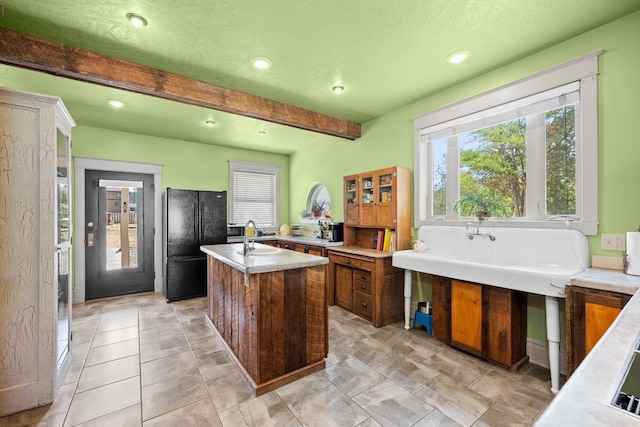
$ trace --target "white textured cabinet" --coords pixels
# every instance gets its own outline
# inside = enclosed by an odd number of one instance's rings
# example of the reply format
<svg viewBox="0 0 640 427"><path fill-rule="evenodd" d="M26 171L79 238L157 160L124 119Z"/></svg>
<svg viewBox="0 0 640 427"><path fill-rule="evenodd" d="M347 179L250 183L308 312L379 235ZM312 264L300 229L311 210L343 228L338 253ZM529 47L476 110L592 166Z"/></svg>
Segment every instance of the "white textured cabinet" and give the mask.
<svg viewBox="0 0 640 427"><path fill-rule="evenodd" d="M76 125L59 98L0 88L0 361L0 416L47 404L52 402L71 363L70 329L71 323L71 226L69 218L71 197L69 182L71 128Z"/></svg>

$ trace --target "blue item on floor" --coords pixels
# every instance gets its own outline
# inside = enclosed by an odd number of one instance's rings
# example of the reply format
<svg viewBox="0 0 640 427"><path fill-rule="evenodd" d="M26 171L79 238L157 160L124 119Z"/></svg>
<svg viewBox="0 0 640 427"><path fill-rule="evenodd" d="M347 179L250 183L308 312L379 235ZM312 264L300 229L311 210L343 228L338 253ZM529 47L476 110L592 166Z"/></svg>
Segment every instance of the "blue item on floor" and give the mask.
<svg viewBox="0 0 640 427"><path fill-rule="evenodd" d="M415 327L421 325L425 327L427 332L429 336L432 336L432 314L428 314L422 313L417 309L414 315L414 320L412 328L413 329L417 328Z"/></svg>

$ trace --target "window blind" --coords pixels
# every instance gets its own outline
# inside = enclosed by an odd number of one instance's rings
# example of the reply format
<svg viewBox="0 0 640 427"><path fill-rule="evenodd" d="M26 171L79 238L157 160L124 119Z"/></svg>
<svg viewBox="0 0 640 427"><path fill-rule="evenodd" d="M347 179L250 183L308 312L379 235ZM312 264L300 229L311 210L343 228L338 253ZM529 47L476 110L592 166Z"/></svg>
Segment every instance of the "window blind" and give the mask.
<svg viewBox="0 0 640 427"><path fill-rule="evenodd" d="M275 166L229 161L230 176L229 180L231 200L229 220L233 223L243 224L252 219L259 227L274 227L278 225L278 197L279 168Z"/></svg>

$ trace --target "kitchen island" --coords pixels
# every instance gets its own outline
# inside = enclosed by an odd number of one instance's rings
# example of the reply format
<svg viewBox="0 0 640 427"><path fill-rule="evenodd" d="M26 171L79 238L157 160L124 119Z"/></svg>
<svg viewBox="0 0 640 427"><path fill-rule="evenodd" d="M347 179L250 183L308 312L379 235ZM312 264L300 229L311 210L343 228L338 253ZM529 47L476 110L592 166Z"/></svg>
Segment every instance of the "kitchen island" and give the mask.
<svg viewBox="0 0 640 427"><path fill-rule="evenodd" d="M201 250L207 254L208 301L206 319L225 345L227 352L257 395L263 394L280 386L325 368L325 358L328 352L328 323L325 280L327 258L257 244L247 257L242 254L243 243L201 246Z"/></svg>

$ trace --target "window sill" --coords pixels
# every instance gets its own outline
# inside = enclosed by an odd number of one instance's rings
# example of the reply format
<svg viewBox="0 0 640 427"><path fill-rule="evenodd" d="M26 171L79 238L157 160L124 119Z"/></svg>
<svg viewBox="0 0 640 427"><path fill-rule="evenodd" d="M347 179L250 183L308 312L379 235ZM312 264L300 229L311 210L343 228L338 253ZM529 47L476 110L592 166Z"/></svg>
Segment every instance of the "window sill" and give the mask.
<svg viewBox="0 0 640 427"><path fill-rule="evenodd" d="M581 221L549 220L540 221L530 220L512 220L488 219L481 222L480 227L499 227L522 228L566 229L573 229L581 231L584 235L597 235L597 222ZM418 228L425 225L436 226L459 226L464 227L469 223L476 225L479 221L472 217L463 219L437 219L422 221L414 221L414 228Z"/></svg>

